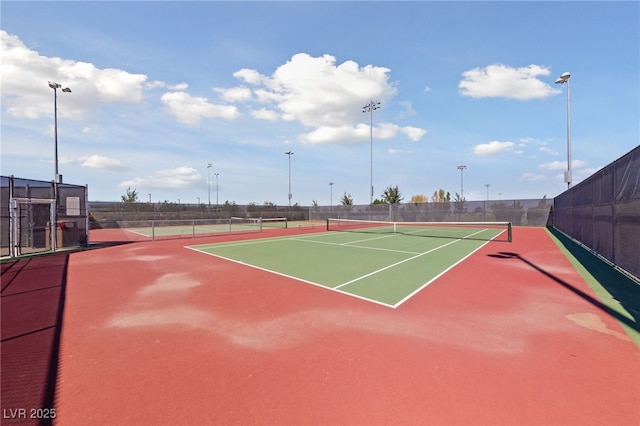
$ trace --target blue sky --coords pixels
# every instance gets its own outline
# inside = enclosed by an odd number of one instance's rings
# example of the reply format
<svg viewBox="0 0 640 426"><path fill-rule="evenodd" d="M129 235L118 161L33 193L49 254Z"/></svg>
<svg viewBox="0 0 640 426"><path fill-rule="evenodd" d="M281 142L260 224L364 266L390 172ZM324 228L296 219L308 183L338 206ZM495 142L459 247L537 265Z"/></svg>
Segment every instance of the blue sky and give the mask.
<svg viewBox="0 0 640 426"><path fill-rule="evenodd" d="M566 189L562 174L567 167L567 86L553 83L563 72L570 72L572 164L574 185L639 144L640 7L638 2L27 2L1 2L2 174L52 181L54 173L53 93L48 80L72 89L72 93L58 93L58 131L59 169L66 183L87 184L91 201L118 201L130 186L143 200L189 203L223 201L288 204L289 162L285 151L291 151L292 204L336 204L346 191L358 205L370 202L371 163L375 198L387 187L398 185L405 202L418 193L429 196L439 189L460 193L462 177L466 200L480 200L495 199L554 197ZM362 108L373 99L382 106L373 113L373 154L370 139L370 116ZM467 165L462 175L458 165Z"/></svg>

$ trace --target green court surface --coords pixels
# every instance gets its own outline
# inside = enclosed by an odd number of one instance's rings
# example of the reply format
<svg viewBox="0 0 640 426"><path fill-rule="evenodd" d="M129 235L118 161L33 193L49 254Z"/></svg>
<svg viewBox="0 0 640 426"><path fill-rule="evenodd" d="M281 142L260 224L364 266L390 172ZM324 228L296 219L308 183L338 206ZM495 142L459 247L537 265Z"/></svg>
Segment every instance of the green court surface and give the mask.
<svg viewBox="0 0 640 426"><path fill-rule="evenodd" d="M187 248L241 264L253 267L394 308L400 305L447 271L506 230L484 228L472 229L455 229L440 237L378 232L328 232L284 237L260 239L191 246Z"/></svg>

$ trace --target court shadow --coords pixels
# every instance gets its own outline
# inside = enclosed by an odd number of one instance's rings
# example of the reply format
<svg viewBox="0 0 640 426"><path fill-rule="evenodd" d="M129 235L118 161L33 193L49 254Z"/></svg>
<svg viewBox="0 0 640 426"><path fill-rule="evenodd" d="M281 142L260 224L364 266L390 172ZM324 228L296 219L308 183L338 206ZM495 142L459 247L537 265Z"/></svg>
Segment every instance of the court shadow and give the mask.
<svg viewBox="0 0 640 426"><path fill-rule="evenodd" d="M501 259L517 259L544 275L571 292L585 300L622 323L636 331L640 332L640 326L638 320L638 305L640 302L640 296L636 296L635 302L627 299L626 300L625 310L633 317L633 320L621 314L595 298L577 288L568 282L545 270L517 253L509 252L500 252L493 254L489 254L490 257ZM599 276L594 276L613 296L617 298L609 289L616 288L622 284L623 278L628 279L627 285L638 287L634 282L613 268L609 267L612 271L606 274L601 273ZM635 294L630 289L627 294ZM617 275L613 273L617 271Z"/></svg>
<svg viewBox="0 0 640 426"><path fill-rule="evenodd" d="M58 375L60 343L65 302L69 253L59 253L18 259L2 263L1 321L0 350L1 365L0 378L2 383L1 394L1 402L3 414L3 423L10 424L14 422L21 424L46 425L52 424L55 414L55 396ZM29 419L34 412L30 410L36 410L37 416L45 418Z"/></svg>
<svg viewBox="0 0 640 426"><path fill-rule="evenodd" d="M576 259L624 308L635 320L636 324L640 324L640 284L588 250L554 228L549 228L549 230L560 242Z"/></svg>

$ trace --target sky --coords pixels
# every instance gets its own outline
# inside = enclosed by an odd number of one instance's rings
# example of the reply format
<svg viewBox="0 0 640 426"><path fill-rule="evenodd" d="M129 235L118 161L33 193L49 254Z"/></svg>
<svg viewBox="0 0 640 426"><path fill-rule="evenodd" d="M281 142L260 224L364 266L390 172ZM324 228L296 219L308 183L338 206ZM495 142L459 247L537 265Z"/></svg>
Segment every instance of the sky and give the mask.
<svg viewBox="0 0 640 426"><path fill-rule="evenodd" d="M337 205L346 193L358 204L369 204L372 180L376 199L389 187L398 187L405 203L417 194L429 197L439 188L475 200L555 197L566 189L568 126L570 122L573 185L639 145L640 89L640 2L416 2L313 2L113 1L39 2L3 0L0 5L1 73L1 175L50 181L54 179L55 137L54 108L57 104L58 167L64 182L88 186L89 201L119 201L128 189L136 191L141 201L187 203L287 204L290 184L292 205ZM554 83L565 71L572 74L567 84ZM72 92L56 91L57 102L49 80ZM364 107L372 102L380 107L370 112Z"/></svg>

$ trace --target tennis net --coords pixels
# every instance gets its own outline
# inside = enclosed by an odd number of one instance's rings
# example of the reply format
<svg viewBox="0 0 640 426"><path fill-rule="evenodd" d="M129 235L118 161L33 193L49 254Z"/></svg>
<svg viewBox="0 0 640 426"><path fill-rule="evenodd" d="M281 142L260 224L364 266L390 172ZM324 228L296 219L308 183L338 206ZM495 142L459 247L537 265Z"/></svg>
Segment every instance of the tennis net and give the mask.
<svg viewBox="0 0 640 426"><path fill-rule="evenodd" d="M288 219L285 217L276 217L274 218L262 218L262 224L263 228L288 228Z"/></svg>
<svg viewBox="0 0 640 426"><path fill-rule="evenodd" d="M483 240L512 241L512 226L510 222L398 222L376 221L349 219L329 218L327 222L327 231L339 231L384 234L397 234L428 237Z"/></svg>
<svg viewBox="0 0 640 426"><path fill-rule="evenodd" d="M238 217L229 217L229 223L230 229L237 228L253 229L261 232L265 228L287 228L288 226L287 217L268 218L264 218L260 217L258 218Z"/></svg>

